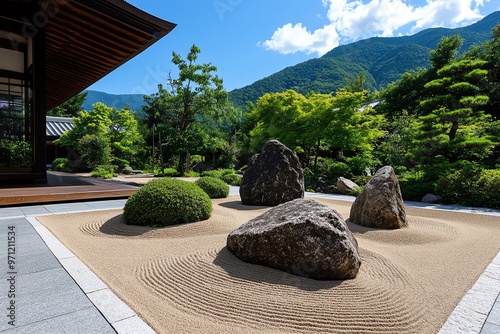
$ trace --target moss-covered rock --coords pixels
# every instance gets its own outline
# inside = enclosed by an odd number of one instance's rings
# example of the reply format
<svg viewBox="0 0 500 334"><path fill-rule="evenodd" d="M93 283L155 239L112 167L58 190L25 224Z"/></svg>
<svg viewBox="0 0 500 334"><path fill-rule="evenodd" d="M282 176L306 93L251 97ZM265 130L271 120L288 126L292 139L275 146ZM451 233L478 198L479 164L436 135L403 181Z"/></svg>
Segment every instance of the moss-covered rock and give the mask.
<svg viewBox="0 0 500 334"><path fill-rule="evenodd" d="M211 198L224 198L228 196L229 192L229 188L227 184L223 181L217 178L205 176L198 179L195 183Z"/></svg>
<svg viewBox="0 0 500 334"><path fill-rule="evenodd" d="M142 187L128 199L125 205L123 216L125 223L133 225L153 226L154 227L201 221L210 218L212 211L212 203L208 195L199 187L195 184L190 182L168 178L153 180Z"/></svg>

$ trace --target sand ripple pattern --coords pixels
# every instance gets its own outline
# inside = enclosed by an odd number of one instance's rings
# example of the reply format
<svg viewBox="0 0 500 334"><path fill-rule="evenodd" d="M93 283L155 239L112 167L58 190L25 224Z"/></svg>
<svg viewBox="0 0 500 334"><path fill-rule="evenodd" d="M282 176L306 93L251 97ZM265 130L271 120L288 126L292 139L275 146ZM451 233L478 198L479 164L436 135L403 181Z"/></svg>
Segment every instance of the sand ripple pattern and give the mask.
<svg viewBox="0 0 500 334"><path fill-rule="evenodd" d="M398 267L382 256L366 250L361 251L363 263L360 272L355 280L339 281L317 281L303 278L275 270L242 262L225 249L219 250L213 249L205 253L196 253L180 258L155 258L145 262L135 268L135 273L147 290L169 301L174 307L198 317L206 317L206 321L217 321L259 329L270 328L277 331L308 333L375 333L383 329L383 333L418 333L422 325L422 317L424 310L420 310L416 301L420 298L419 287L411 284L410 277L402 268Z"/></svg>
<svg viewBox="0 0 500 334"><path fill-rule="evenodd" d="M382 239L384 244L388 243L398 245L415 245L430 244L451 241L459 236L458 230L449 223L438 221L434 219L418 217L409 217L409 227L396 230L388 230L368 228L357 225L352 223L348 223L349 229L354 233L356 237L380 242Z"/></svg>
<svg viewBox="0 0 500 334"><path fill-rule="evenodd" d="M153 228L146 226L127 225L122 220L122 213L113 217L89 219L80 226L80 230L85 234L98 237L119 238L184 238L229 233L227 226L227 221L232 220L236 221L236 217L230 213L219 211L215 207L211 218L204 221L186 224L171 226L160 228Z"/></svg>

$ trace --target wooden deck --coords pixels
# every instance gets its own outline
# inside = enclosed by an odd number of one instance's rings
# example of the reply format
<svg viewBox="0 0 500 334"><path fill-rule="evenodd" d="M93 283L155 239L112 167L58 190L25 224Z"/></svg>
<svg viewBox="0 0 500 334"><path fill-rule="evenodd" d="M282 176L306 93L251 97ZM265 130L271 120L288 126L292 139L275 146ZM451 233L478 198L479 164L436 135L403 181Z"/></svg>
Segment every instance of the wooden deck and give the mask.
<svg viewBox="0 0 500 334"><path fill-rule="evenodd" d="M58 172L48 171L48 184L36 186L0 186L0 206L10 206L40 203L47 203L86 200L98 199L127 198L140 188L136 186L108 180L104 180L83 176Z"/></svg>

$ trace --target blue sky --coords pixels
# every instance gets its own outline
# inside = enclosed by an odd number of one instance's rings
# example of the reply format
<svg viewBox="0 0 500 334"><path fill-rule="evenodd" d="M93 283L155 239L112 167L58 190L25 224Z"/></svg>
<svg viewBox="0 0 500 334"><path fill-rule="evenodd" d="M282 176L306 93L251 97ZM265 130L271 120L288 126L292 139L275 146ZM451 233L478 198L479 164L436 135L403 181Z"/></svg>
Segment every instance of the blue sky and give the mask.
<svg viewBox="0 0 500 334"><path fill-rule="evenodd" d="M459 27L468 25L495 11L500 10L500 1L495 0L284 0L128 0L131 4L147 12L178 25L171 33L145 51L93 85L89 89L115 94L151 94L157 91L157 84L165 82L169 71L175 72L175 67L171 62L172 50L185 57L193 43L201 49L199 63L211 63L218 68L218 74L224 81L224 86L228 91L245 86L287 67L322 55L336 46L375 36L395 36L411 34L430 27Z"/></svg>

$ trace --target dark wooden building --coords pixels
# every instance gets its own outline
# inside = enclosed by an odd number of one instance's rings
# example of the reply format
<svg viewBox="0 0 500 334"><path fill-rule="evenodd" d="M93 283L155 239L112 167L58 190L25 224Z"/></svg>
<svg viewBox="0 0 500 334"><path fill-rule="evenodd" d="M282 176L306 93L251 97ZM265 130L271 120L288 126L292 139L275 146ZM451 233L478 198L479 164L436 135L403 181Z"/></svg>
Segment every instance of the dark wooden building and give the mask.
<svg viewBox="0 0 500 334"><path fill-rule="evenodd" d="M0 184L13 183L46 183L47 148L46 143L46 112L83 90L147 48L170 32L176 25L144 12L121 0L10 0L2 4L0 15Z"/></svg>

